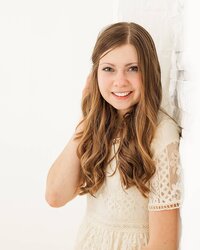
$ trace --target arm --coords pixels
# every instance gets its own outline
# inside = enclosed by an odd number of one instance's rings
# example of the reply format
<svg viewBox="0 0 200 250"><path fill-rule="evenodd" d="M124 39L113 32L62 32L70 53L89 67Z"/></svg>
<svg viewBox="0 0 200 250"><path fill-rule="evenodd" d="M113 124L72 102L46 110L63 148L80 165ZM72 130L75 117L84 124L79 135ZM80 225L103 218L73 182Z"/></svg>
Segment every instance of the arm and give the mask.
<svg viewBox="0 0 200 250"><path fill-rule="evenodd" d="M149 205L148 204L149 214L149 243L141 250L178 250L181 228L180 209L179 209L182 203L182 191L181 168L179 154L179 129L175 123L167 119L162 122L158 128L156 134L152 147L153 157L156 167L156 171L150 182Z"/></svg>
<svg viewBox="0 0 200 250"><path fill-rule="evenodd" d="M149 242L147 246L142 249L143 250L178 250L179 241L180 235L180 214L179 209L171 209L173 210L153 211L149 211Z"/></svg>
<svg viewBox="0 0 200 250"><path fill-rule="evenodd" d="M76 153L80 140L74 140L74 134L69 142L53 164L49 171L46 184L46 191L45 196L46 200L50 206L57 207L64 206L68 202L77 196L79 192L78 187L80 183L80 162ZM86 82L82 92L82 96L86 95L89 90L89 85L91 77L91 74L89 74L86 80ZM79 132L82 126L81 124L77 132Z"/></svg>
<svg viewBox="0 0 200 250"><path fill-rule="evenodd" d="M77 147L79 143L79 140L74 141L74 134L61 153L55 161L49 171L46 184L46 191L45 196L46 200L50 206L55 207L59 207L64 205L71 200L77 196L78 192L77 187L80 181L80 163L76 151Z"/></svg>

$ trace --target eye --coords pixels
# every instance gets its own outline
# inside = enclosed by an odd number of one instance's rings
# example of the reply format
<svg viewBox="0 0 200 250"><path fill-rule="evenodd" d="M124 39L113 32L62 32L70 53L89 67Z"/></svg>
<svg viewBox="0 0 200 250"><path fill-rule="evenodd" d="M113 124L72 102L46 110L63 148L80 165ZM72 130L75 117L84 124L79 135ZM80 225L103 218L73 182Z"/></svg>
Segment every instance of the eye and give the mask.
<svg viewBox="0 0 200 250"><path fill-rule="evenodd" d="M127 70L129 71L133 71L137 72L139 70L138 67L139 66L132 66Z"/></svg>
<svg viewBox="0 0 200 250"><path fill-rule="evenodd" d="M107 67L103 68L103 71L110 72L115 72L113 71L115 70L110 67Z"/></svg>

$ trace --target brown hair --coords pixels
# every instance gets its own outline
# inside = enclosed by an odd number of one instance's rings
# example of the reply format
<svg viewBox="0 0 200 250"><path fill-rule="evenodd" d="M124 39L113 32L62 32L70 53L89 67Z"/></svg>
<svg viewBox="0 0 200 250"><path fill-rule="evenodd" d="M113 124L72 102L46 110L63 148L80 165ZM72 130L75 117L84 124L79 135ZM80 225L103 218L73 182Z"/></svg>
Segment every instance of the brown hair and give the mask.
<svg viewBox="0 0 200 250"><path fill-rule="evenodd" d="M150 149L150 145L154 135L157 124L157 118L160 107L162 95L160 67L154 42L148 32L142 27L135 23L119 22L106 27L98 36L92 55L92 61L93 65L89 85L89 91L83 96L82 103L82 107L83 119L77 127L81 124L81 131L75 135L80 141L77 152L81 165L81 182L79 186L80 195L88 193L94 195L102 185L105 179L105 169L112 159L110 159L110 153L113 140L120 131L120 144L117 152L118 156L117 166L119 170L121 181L126 189L135 185L146 198L149 192L148 182L155 172L155 167ZM138 61L142 76L142 82L141 97L139 103L133 106L132 110L125 114L121 122L116 109L106 102L101 95L99 89L97 79L97 72L100 58L112 49L126 44L131 44L136 48L138 56Z"/></svg>

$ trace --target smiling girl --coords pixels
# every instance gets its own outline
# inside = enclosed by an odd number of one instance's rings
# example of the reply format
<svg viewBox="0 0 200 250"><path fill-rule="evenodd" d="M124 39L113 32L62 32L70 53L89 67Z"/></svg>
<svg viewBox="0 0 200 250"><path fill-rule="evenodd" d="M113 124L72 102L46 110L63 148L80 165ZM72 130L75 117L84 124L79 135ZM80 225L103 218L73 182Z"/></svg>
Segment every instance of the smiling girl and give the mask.
<svg viewBox="0 0 200 250"><path fill-rule="evenodd" d="M92 58L93 68L83 92L82 107L83 117L71 139L54 163L49 172L47 180L46 199L51 206L59 207L64 205L78 195L87 195L87 209L79 230L74 250L177 250L179 243L181 195L179 153L180 129L172 118L161 108L162 92L160 67L154 43L150 35L143 27L134 23L120 22L108 26L99 34L93 51Z"/></svg>

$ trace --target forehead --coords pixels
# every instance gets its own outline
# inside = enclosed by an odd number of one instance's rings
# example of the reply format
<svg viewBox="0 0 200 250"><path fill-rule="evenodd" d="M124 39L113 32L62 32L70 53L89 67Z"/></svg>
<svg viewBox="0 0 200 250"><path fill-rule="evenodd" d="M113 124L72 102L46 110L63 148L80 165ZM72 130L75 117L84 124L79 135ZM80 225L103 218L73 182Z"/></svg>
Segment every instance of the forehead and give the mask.
<svg viewBox="0 0 200 250"><path fill-rule="evenodd" d="M136 48L132 45L131 44L127 44L113 49L109 51L104 53L104 54L101 58L99 63L118 63L120 64L134 62L138 62L138 57Z"/></svg>

